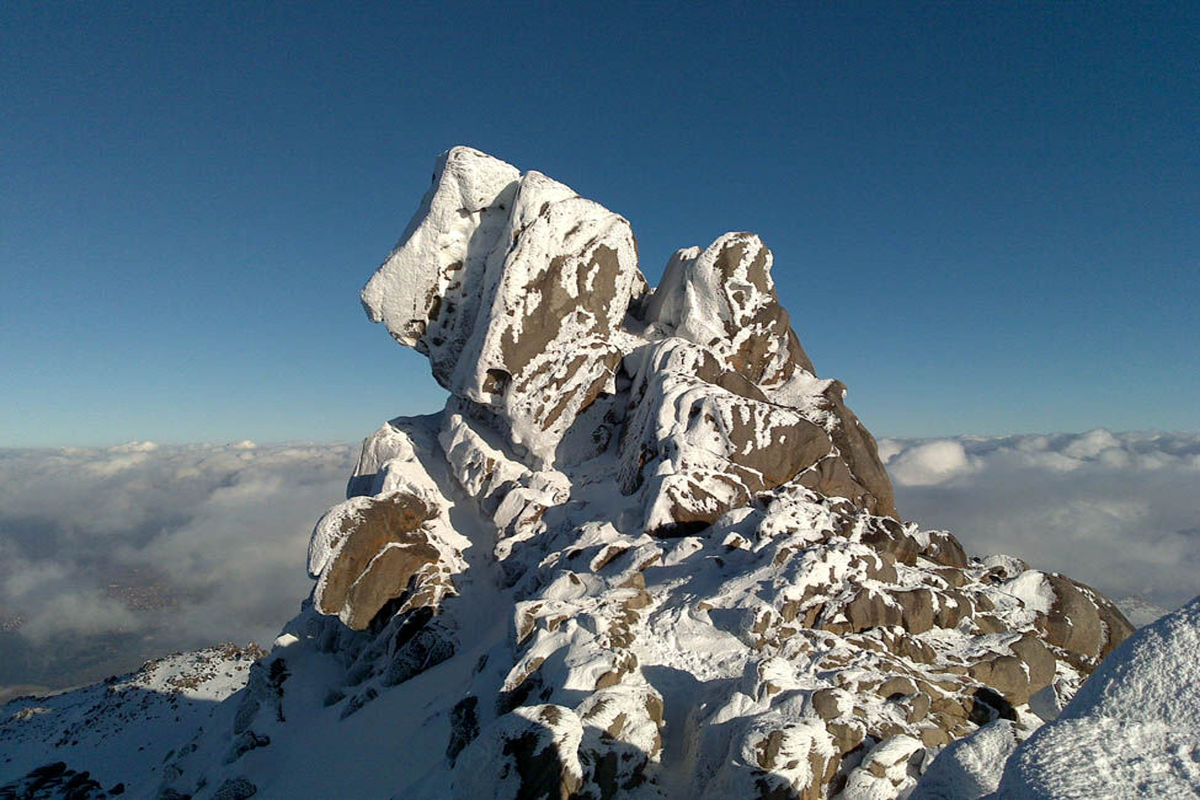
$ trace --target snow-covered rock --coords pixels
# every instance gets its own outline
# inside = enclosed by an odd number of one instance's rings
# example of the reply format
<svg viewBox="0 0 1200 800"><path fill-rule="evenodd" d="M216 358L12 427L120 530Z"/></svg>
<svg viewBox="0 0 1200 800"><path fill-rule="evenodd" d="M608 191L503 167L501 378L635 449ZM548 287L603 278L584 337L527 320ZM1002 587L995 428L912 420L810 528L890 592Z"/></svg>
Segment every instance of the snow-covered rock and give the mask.
<svg viewBox="0 0 1200 800"><path fill-rule="evenodd" d="M1101 800L1108 798L1200 798L1200 597L1138 631L1116 648L1083 685L1054 722L1046 725L1019 747L1008 762L993 800Z"/></svg>
<svg viewBox="0 0 1200 800"><path fill-rule="evenodd" d="M150 661L135 673L109 679L97 685L44 697L17 698L0 708L0 798L59 798L156 797L163 778L163 765L184 749L197 733L222 715L223 703L245 687L254 661L267 653L255 645L244 648L226 644L190 653L179 653Z"/></svg>
<svg viewBox="0 0 1200 800"><path fill-rule="evenodd" d="M1001 719L982 727L970 737L956 741L942 751L924 773L908 800L976 800L994 791L998 786L1005 763L1018 746L1020 733L1012 721Z"/></svg>
<svg viewBox="0 0 1200 800"><path fill-rule="evenodd" d="M362 291L364 307L400 343L428 355L434 376L451 394L441 414L391 420L367 439L344 501L321 518L312 534L308 563L315 590L238 694L219 704L212 720L167 758L154 789L164 796L344 796L415 798L827 798L887 800L907 796L939 750L1000 719L1022 738L1068 701L1086 673L1131 630L1118 611L1089 588L1010 559L970 560L953 535L902 521L871 435L845 404L843 384L816 376L771 282L772 254L754 234L734 233L675 253L658 289L646 287L629 222L538 172L525 172L466 147L441 157L430 190L397 247Z"/></svg>
<svg viewBox="0 0 1200 800"><path fill-rule="evenodd" d="M384 321L395 340L429 355L435 377L454 394L494 410L507 425L512 444L543 465L553 462L555 448L578 414L602 392L612 394L616 368L623 354L621 328L629 303L647 287L637 267L636 245L629 222L538 172L520 175L515 168L469 148L459 147L444 154L435 173L435 182L400 244L363 290L363 303L373 321Z"/></svg>

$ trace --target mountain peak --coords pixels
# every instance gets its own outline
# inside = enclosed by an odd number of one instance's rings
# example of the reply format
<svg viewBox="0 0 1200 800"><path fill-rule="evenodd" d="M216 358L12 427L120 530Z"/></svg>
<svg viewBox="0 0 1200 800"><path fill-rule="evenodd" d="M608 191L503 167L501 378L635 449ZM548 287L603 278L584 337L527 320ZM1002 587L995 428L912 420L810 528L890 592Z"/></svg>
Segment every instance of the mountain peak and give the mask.
<svg viewBox="0 0 1200 800"><path fill-rule="evenodd" d="M317 522L308 551L314 593L246 683L165 766L159 796L211 796L212 786L291 797L363 796L417 798L894 798L906 796L939 749L1002 717L1023 737L1065 705L1087 674L1132 629L1114 606L1090 588L1007 557L971 560L952 534L902 522L872 436L845 403L842 383L818 377L774 291L771 252L754 233L735 232L674 253L657 288L647 286L629 222L550 178L460 146L439 158L431 187L397 246L361 292L364 308L397 342L427 355L434 376L451 395L439 414L390 420L366 439L346 496Z"/></svg>

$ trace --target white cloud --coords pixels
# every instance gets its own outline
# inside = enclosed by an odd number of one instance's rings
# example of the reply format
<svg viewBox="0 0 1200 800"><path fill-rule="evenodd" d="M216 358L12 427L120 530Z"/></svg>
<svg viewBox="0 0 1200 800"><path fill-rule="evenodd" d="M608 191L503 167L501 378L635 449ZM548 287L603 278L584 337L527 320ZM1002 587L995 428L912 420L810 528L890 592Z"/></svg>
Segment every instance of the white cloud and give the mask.
<svg viewBox="0 0 1200 800"><path fill-rule="evenodd" d="M908 486L925 486L942 484L973 470L974 466L961 443L953 440L936 440L914 445L891 453L887 463L894 480Z"/></svg>
<svg viewBox="0 0 1200 800"><path fill-rule="evenodd" d="M270 640L311 589L303 564L311 526L330 504L339 501L359 450L354 445L288 445L168 446L142 442L108 449L0 450L0 683L60 683L94 678L136 666L140 658L221 641ZM1088 434L880 441L880 451L895 481L901 513L928 528L949 528L975 553L1010 553L1044 569L1062 571L1113 596L1139 595L1171 608L1200 593L1200 434L1115 434L1097 430ZM16 634L3 628L17 617L23 620Z"/></svg>
<svg viewBox="0 0 1200 800"><path fill-rule="evenodd" d="M952 529L969 551L979 554L1003 552L1021 557L1037 568L1063 572L1116 598L1140 595L1165 608L1173 608L1200 593L1200 434L1118 434L1097 430L1082 434L997 437L962 436L952 440L883 440L880 448L897 490L897 503L903 515L927 527Z"/></svg>
<svg viewBox="0 0 1200 800"><path fill-rule="evenodd" d="M341 499L358 450L353 445L257 445L246 441L227 446L166 446L137 442L106 449L0 450L0 630L19 618L20 628L0 640L0 666L0 683L59 683L93 678L137 666L139 658L220 641L270 641L311 588L303 566L311 525L328 506Z"/></svg>

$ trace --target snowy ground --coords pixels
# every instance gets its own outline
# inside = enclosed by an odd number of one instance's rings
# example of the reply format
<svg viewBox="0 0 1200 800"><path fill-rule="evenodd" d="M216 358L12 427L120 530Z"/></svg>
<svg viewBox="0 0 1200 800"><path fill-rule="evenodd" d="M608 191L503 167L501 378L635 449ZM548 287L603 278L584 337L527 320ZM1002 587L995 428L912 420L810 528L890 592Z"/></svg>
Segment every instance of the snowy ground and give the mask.
<svg viewBox="0 0 1200 800"><path fill-rule="evenodd" d="M5 790L29 789L57 778L62 784L95 781L94 792L104 790L113 795L147 796L162 779L163 764L210 720L219 703L245 685L250 664L265 651L224 645L184 654L177 654L148 662L139 671L76 691L46 697L18 699L4 706L0 726L0 796L25 797L23 793L4 794ZM63 774L53 768L59 762L77 767Z"/></svg>

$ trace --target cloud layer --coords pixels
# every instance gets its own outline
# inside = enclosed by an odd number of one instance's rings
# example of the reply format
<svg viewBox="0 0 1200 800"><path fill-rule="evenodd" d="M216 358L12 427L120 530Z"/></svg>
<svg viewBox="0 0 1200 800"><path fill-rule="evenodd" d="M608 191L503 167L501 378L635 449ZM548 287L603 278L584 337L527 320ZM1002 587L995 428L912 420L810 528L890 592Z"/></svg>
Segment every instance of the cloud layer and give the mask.
<svg viewBox="0 0 1200 800"><path fill-rule="evenodd" d="M319 514L341 498L358 449L349 445L256 445L246 442L224 446L161 446L139 442L108 449L0 450L0 682L52 685L88 680L135 666L144 657L221 641L271 640L311 587L303 567L309 531Z"/></svg>
<svg viewBox="0 0 1200 800"><path fill-rule="evenodd" d="M312 587L303 566L310 527L329 505L340 500L359 448L351 444L255 446L246 442L222 446L159 446L139 442L108 449L0 450L0 684L63 686L134 668L146 657L221 641L270 641ZM1200 593L1200 434L1114 434L1101 430L1085 434L925 440L881 439L879 449L895 482L901 513L927 527L953 530L973 554L1003 552L1019 556L1039 568L1062 571L1117 598L1138 595L1169 609Z"/></svg>
<svg viewBox="0 0 1200 800"><path fill-rule="evenodd" d="M933 440L880 440L880 453L895 483L901 513L926 527L951 529L973 554L1006 553L1021 557L1037 568L1063 572L1116 598L1139 596L1170 610L1200 593L1200 434L1116 434L1097 429L1087 433L984 438L970 436Z"/></svg>

